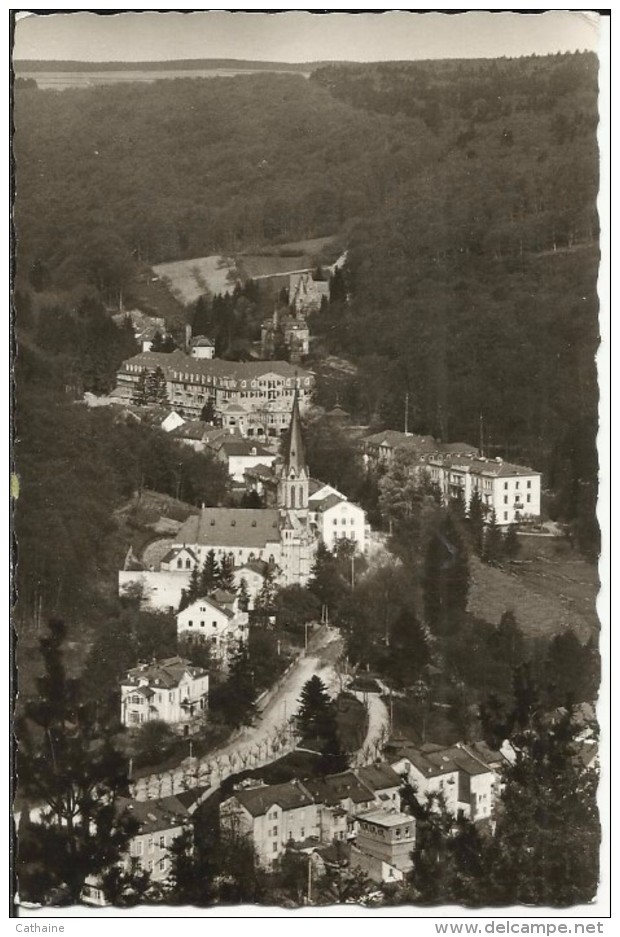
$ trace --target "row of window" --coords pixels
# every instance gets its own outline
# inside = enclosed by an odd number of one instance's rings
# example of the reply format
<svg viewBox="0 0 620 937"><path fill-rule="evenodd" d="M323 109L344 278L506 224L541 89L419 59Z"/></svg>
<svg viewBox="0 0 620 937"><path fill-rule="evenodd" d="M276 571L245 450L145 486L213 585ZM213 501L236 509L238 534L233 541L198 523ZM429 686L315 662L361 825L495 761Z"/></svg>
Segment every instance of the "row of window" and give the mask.
<svg viewBox="0 0 620 937"><path fill-rule="evenodd" d="M526 483L526 488L531 490L532 484L531 480L527 480ZM515 489L519 489L520 488L520 484L519 480L516 480L514 484ZM504 490L508 490L509 486L509 482L505 480L504 485Z"/></svg>
<svg viewBox="0 0 620 937"><path fill-rule="evenodd" d="M519 500L519 496L515 496L515 503L514 508L520 508L522 505ZM503 499L503 504L508 504L509 496L505 495ZM526 500L527 503L531 503L531 495L527 493Z"/></svg>

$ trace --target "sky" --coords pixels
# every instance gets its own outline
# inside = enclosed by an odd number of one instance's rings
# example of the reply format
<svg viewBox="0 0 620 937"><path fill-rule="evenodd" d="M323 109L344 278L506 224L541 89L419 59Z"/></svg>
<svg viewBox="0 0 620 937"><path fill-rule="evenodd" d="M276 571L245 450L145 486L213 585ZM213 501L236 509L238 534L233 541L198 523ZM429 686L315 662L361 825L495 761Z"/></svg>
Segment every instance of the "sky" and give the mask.
<svg viewBox="0 0 620 937"><path fill-rule="evenodd" d="M227 58L297 62L336 60L362 61L513 56L597 49L598 33L597 17L593 12L553 11L540 14L469 12L463 14L419 13L393 11L380 13L317 13L294 11L279 13L229 12L168 13L146 12L113 14L81 12L25 15L16 22L13 55L16 60L32 59L102 61L131 61L206 58Z"/></svg>

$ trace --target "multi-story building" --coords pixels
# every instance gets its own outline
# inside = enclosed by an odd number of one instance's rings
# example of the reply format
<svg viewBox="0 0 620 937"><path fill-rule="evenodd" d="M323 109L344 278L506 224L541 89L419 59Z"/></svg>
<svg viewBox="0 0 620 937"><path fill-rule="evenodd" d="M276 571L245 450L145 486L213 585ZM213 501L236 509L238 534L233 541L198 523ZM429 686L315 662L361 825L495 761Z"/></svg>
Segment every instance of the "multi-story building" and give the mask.
<svg viewBox="0 0 620 937"><path fill-rule="evenodd" d="M436 454L425 459L430 479L440 487L445 501L461 500L467 510L474 492L478 493L489 517L494 511L498 525L504 526L540 517L541 473L530 468L503 461L500 457L491 460L472 453L454 455Z"/></svg>
<svg viewBox="0 0 620 937"><path fill-rule="evenodd" d="M263 783L237 789L233 795L220 805L220 825L223 830L251 837L259 860L266 867L272 866L284 853L290 845L303 843L314 837L318 843L317 807L310 793L301 782L294 780L283 784L267 785Z"/></svg>
<svg viewBox="0 0 620 937"><path fill-rule="evenodd" d="M414 817L396 810L386 810L376 809L358 816L357 823L358 827L355 846L351 849L350 866L365 871L372 880L378 883L383 883L400 881L413 865L412 853L416 843L416 825Z"/></svg>
<svg viewBox="0 0 620 937"><path fill-rule="evenodd" d="M362 554L367 552L370 536L370 528L366 520L366 515L363 509L350 501L342 494L332 489L327 493L318 492L309 498L309 506L311 522L315 525L319 536L329 550L334 550L341 540L347 540L355 545L357 551Z"/></svg>
<svg viewBox="0 0 620 937"><path fill-rule="evenodd" d="M447 810L455 816L461 815L474 821L487 820L492 817L494 805L500 782L498 766L505 762L501 755L478 743L461 743L448 747L431 744L426 744L418 748L409 743L387 747L392 768L414 787L417 797L422 804L429 794L442 795Z"/></svg>
<svg viewBox="0 0 620 937"><path fill-rule="evenodd" d="M119 813L127 812L139 825L118 865L128 871L134 868L148 873L152 883L161 883L169 877L171 865L170 848L176 839L192 830L191 817L196 804L196 792L191 792L165 797L158 800L136 800L119 797L116 806ZM99 876L88 876L83 888L82 899L85 904L96 906L105 906L107 901L103 884Z"/></svg>
<svg viewBox="0 0 620 937"><path fill-rule="evenodd" d="M144 352L124 361L117 375L117 386L111 396L125 403L133 399L142 372L161 369L165 377L168 402L181 416L199 417L209 400L213 405L215 414L225 428L233 428L249 437L277 437L283 434L289 425L295 393L302 411L309 405L314 387L314 375L309 371L284 361L265 361L235 362L219 359L197 358L178 350L171 353Z"/></svg>
<svg viewBox="0 0 620 937"><path fill-rule="evenodd" d="M129 671L121 682L121 723L129 727L135 727L153 720L163 721L173 725L187 724L196 716L207 708L209 687L209 676L207 671L193 665L187 660L178 656L137 666Z"/></svg>
<svg viewBox="0 0 620 937"><path fill-rule="evenodd" d="M307 314L320 310L323 299L329 300L330 292L330 285L328 281L314 280L310 271L291 273L289 280L289 306L297 313Z"/></svg>
<svg viewBox="0 0 620 937"><path fill-rule="evenodd" d="M224 662L234 650L248 641L248 613L239 609L237 597L218 589L216 594L208 597L198 598L176 616L178 638L193 643L207 643L213 658Z"/></svg>

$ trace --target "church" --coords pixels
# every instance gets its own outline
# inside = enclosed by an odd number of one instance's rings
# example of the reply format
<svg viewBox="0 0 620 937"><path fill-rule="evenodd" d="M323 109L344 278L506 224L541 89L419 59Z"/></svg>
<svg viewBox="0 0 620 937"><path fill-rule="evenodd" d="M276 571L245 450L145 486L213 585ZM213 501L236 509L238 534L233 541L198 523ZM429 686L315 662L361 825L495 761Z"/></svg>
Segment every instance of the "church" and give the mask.
<svg viewBox="0 0 620 937"><path fill-rule="evenodd" d="M190 549L201 567L209 551L213 550L218 560L226 559L237 567L250 563L262 561L279 570L276 578L280 585L307 584L318 544L316 528L311 523L309 505L309 473L306 460L297 390L294 397L290 426L282 462L277 469L277 501L273 507L261 509L227 508L203 508L200 514L189 517L176 536L173 550Z"/></svg>

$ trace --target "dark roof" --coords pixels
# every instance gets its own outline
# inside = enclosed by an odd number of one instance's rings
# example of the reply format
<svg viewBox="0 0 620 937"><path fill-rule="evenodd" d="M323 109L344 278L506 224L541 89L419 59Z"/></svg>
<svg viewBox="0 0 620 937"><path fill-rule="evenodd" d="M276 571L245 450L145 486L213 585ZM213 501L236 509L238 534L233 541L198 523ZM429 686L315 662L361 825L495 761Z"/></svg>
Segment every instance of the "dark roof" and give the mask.
<svg viewBox="0 0 620 937"><path fill-rule="evenodd" d="M173 547L164 555L160 561L161 563L165 563L169 562L179 555L183 550L190 554L194 561L198 563L198 558L192 549L188 547Z"/></svg>
<svg viewBox="0 0 620 937"><path fill-rule="evenodd" d="M277 805L286 810L310 806L313 802L312 798L301 784L296 780L275 785L261 785L257 787L235 791L234 795L241 805L253 816L260 816L266 813L273 805Z"/></svg>
<svg viewBox="0 0 620 937"><path fill-rule="evenodd" d="M193 601L184 611L195 609L195 607L201 604L206 604L222 614L229 619L234 618L234 613L228 604L225 605L219 602L215 598L203 596L205 597L200 597Z"/></svg>
<svg viewBox="0 0 620 937"><path fill-rule="evenodd" d="M341 773L320 778L304 780L304 785L312 794L316 801L321 802L329 806L337 806L342 800L350 799L355 803L366 803L374 800L374 792L362 782L352 770Z"/></svg>
<svg viewBox="0 0 620 937"><path fill-rule="evenodd" d="M164 372L168 380L179 380L179 375L189 374L201 378L223 378L235 381L257 379L271 373L286 378L297 378L302 379L312 377L312 372L285 361L258 361L238 362L215 358L209 359L195 358L179 350L170 353L154 352L142 352L123 362L122 369L126 371L128 367L153 369L160 367Z"/></svg>
<svg viewBox="0 0 620 937"><path fill-rule="evenodd" d="M119 811L126 809L130 815L136 819L140 825L139 834L145 834L163 831L179 827L187 823L189 816L188 806L181 799L184 795L173 795L157 800L136 800L125 798L119 798L117 802Z"/></svg>
<svg viewBox="0 0 620 937"><path fill-rule="evenodd" d="M313 507L319 512L324 512L339 504L343 504L346 500L346 499L330 493L324 498L320 500L310 499L309 500L313 501Z"/></svg>
<svg viewBox="0 0 620 937"><path fill-rule="evenodd" d="M251 440L229 436L221 441L219 448L224 450L227 456L266 456L274 458L275 454L259 444Z"/></svg>
<svg viewBox="0 0 620 937"><path fill-rule="evenodd" d="M361 781L372 790L376 792L389 788L401 786L401 777L387 764L379 764L359 768L356 772Z"/></svg>
<svg viewBox="0 0 620 937"><path fill-rule="evenodd" d="M260 561L253 561L245 564L238 569L240 570L247 569L260 575L264 578L266 575L267 563Z"/></svg>
<svg viewBox="0 0 620 937"><path fill-rule="evenodd" d="M147 680L149 685L156 686L166 689L176 687L186 672L195 679L207 674L207 671L202 668L194 666L186 659L176 656L171 658L153 661L149 664L130 669L122 680L122 685L138 685L141 679Z"/></svg>
<svg viewBox="0 0 620 937"><path fill-rule="evenodd" d="M263 548L269 543L279 542L279 512L275 509L213 508L203 508L199 516L192 516L187 519L176 536L176 544L195 544L205 546Z"/></svg>

